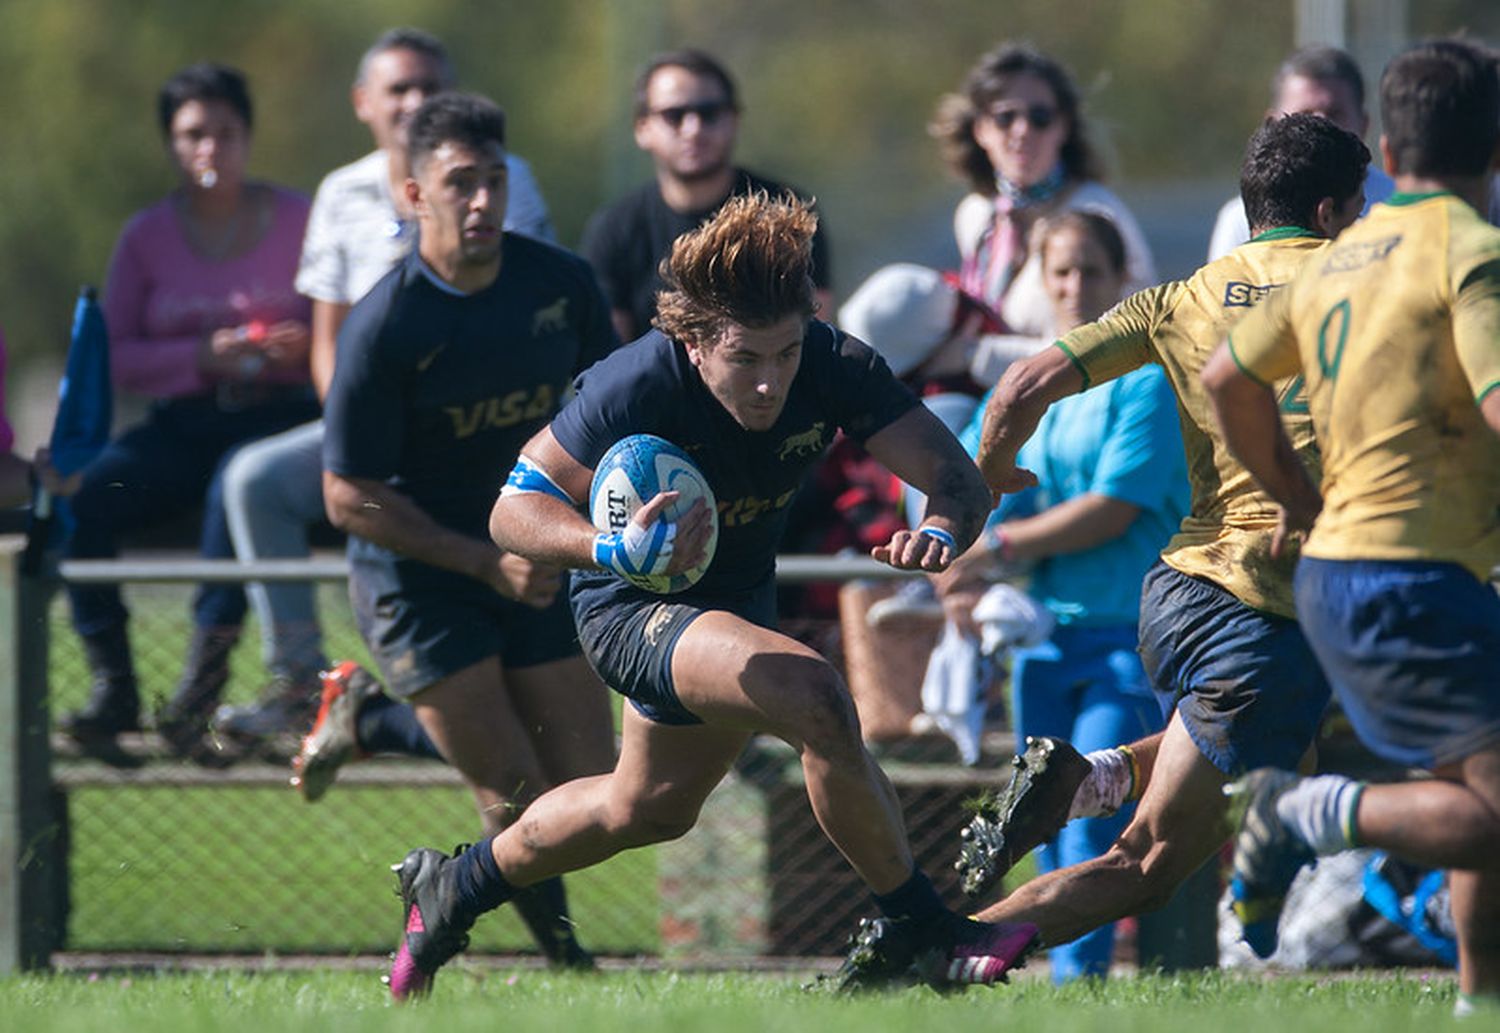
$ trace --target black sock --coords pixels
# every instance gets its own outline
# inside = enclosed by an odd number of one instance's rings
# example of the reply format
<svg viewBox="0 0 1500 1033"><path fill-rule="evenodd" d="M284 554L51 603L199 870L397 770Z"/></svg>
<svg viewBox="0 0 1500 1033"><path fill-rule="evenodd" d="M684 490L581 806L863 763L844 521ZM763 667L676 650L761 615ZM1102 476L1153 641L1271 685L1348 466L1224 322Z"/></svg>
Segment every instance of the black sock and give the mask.
<svg viewBox="0 0 1500 1033"><path fill-rule="evenodd" d="M918 867L905 882L887 894L873 894L874 898L882 913L887 917L898 920L908 919L920 925L948 912L931 881Z"/></svg>
<svg viewBox="0 0 1500 1033"><path fill-rule="evenodd" d="M518 891L513 899L513 904L536 942L548 959L554 962L567 962L576 960L583 950L577 943L570 917L563 880L558 875Z"/></svg>
<svg viewBox="0 0 1500 1033"><path fill-rule="evenodd" d="M372 697L362 706L356 719L356 733L359 745L367 754L394 753L440 760L444 759L415 716L413 708L382 693Z"/></svg>
<svg viewBox="0 0 1500 1033"><path fill-rule="evenodd" d="M454 861L454 887L457 897L457 907L460 914L473 917L496 908L511 899L518 892L503 876L494 860L491 847L494 837L487 837L460 854Z"/></svg>

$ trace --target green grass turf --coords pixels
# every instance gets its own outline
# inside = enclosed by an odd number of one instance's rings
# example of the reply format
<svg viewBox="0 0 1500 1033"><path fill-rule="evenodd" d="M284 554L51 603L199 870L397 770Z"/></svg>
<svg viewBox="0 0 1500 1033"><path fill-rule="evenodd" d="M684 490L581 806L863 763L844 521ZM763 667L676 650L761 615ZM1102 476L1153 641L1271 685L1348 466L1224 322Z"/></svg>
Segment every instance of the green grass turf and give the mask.
<svg viewBox="0 0 1500 1033"><path fill-rule="evenodd" d="M1023 977L1009 987L979 988L944 997L920 988L849 999L800 989L807 975L694 974L627 970L589 976L471 967L459 961L441 975L432 998L413 1006L393 1007L373 974L320 971L289 973L203 972L185 975L131 974L29 976L0 981L0 1028L31 1033L140 1030L160 1031L316 1030L322 1033L486 1029L614 1033L619 1030L815 1033L959 1033L1002 1030L1047 1033L1289 1033L1296 1030L1340 1033L1483 1028L1451 1019L1453 984L1447 979L1393 976L1237 978L1217 973L1130 977L1058 989L1041 979Z"/></svg>

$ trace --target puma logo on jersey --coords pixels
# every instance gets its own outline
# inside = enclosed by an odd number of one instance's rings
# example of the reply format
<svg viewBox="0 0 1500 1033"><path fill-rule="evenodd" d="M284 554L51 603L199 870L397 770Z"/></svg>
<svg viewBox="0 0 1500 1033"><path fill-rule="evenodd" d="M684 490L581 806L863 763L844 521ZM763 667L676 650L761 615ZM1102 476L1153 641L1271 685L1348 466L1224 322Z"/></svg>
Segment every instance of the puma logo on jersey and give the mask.
<svg viewBox="0 0 1500 1033"><path fill-rule="evenodd" d="M823 439L824 422L818 421L805 431L791 435L782 441L778 449L777 458L782 460L807 454L812 454L821 450L824 444Z"/></svg>
<svg viewBox="0 0 1500 1033"><path fill-rule="evenodd" d="M550 305L535 312L532 321L532 335L536 336L563 331L567 329L567 312L568 298L560 297Z"/></svg>
<svg viewBox="0 0 1500 1033"><path fill-rule="evenodd" d="M446 348L446 343L437 347L417 360L415 367L418 373L426 372L435 360Z"/></svg>
<svg viewBox="0 0 1500 1033"><path fill-rule="evenodd" d="M1330 252L1321 270L1324 274L1353 271L1382 260L1402 241L1400 234L1371 242L1358 242L1334 247Z"/></svg>
<svg viewBox="0 0 1500 1033"><path fill-rule="evenodd" d="M462 440L483 429L503 429L525 421L543 419L550 415L555 409L556 392L551 384L542 384L533 389L516 391L500 397L491 398L462 407L445 407L444 411L452 420L455 439Z"/></svg>

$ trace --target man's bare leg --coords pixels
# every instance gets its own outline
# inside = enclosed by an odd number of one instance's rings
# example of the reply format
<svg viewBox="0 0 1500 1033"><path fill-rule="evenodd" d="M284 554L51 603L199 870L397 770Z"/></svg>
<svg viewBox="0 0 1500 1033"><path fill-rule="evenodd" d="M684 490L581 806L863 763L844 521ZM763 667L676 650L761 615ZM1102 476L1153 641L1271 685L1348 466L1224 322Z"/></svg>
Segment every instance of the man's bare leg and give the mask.
<svg viewBox="0 0 1500 1033"><path fill-rule="evenodd" d="M1227 778L1198 751L1175 712L1152 758L1152 775L1131 822L1108 852L1097 859L1051 872L1027 883L977 916L985 921L1030 921L1040 928L1044 944L1065 943L1103 924L1163 906L1183 881L1213 855L1229 834L1223 788Z"/></svg>
<svg viewBox="0 0 1500 1033"><path fill-rule="evenodd" d="M609 691L582 655L533 666L507 668L504 673L515 713L533 745L550 785L559 785L574 778L605 773L613 767L615 750L614 723Z"/></svg>

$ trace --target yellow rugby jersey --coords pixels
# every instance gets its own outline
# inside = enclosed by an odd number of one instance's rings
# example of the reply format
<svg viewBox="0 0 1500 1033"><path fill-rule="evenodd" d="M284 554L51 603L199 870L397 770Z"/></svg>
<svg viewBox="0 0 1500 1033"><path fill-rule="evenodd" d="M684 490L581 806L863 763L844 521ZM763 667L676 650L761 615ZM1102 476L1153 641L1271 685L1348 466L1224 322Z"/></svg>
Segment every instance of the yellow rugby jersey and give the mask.
<svg viewBox="0 0 1500 1033"><path fill-rule="evenodd" d="M1312 418L1322 447L1324 508L1303 551L1323 559L1441 560L1462 564L1483 580L1500 557L1500 440L1485 422L1476 402L1500 385L1500 233L1456 195L1395 195L1342 235L1326 255L1310 263L1289 289L1233 331L1230 349L1243 370L1267 383L1305 369Z"/></svg>
<svg viewBox="0 0 1500 1033"><path fill-rule="evenodd" d="M1251 608L1294 618L1291 578L1295 556L1272 560L1269 547L1277 522L1277 508L1225 448L1199 375L1230 328L1256 304L1290 281L1310 256L1316 255L1329 241L1297 228L1285 227L1267 232L1206 266L1186 280L1161 285L1131 295L1097 322L1073 330L1057 342L1079 367L1087 385L1107 380L1152 361L1162 364L1175 390L1192 495L1190 511L1162 553L1164 562L1184 573L1213 580ZM1317 453L1300 379L1288 377L1279 388L1284 423L1304 462L1316 467Z"/></svg>

